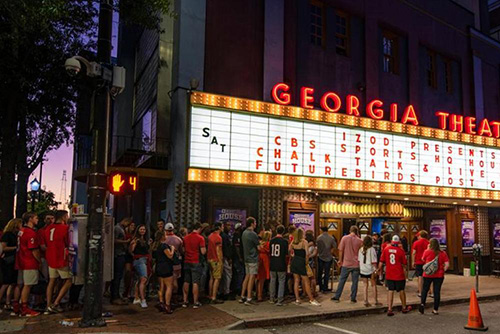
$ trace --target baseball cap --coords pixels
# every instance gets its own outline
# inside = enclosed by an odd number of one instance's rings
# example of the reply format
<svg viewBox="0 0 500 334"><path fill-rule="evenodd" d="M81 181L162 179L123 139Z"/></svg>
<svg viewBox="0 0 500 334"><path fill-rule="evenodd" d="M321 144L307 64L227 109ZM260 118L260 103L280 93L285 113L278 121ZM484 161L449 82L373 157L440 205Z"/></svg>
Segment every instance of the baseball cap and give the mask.
<svg viewBox="0 0 500 334"><path fill-rule="evenodd" d="M165 230L170 231L174 230L174 225L171 223L167 223L165 226Z"/></svg>
<svg viewBox="0 0 500 334"><path fill-rule="evenodd" d="M392 238L392 242L395 242L396 243L400 242L400 239L398 235L394 235Z"/></svg>
<svg viewBox="0 0 500 334"><path fill-rule="evenodd" d="M237 229L241 227L241 223L236 223L235 225L235 229Z"/></svg>

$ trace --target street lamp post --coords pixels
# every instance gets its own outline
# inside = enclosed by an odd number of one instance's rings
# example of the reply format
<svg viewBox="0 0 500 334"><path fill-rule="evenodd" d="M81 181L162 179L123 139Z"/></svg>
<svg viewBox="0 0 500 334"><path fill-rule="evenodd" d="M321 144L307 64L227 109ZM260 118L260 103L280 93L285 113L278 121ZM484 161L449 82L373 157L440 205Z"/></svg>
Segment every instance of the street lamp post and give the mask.
<svg viewBox="0 0 500 334"><path fill-rule="evenodd" d="M30 182L31 196L31 211L34 212L35 210L35 195L40 189L40 183L36 178Z"/></svg>

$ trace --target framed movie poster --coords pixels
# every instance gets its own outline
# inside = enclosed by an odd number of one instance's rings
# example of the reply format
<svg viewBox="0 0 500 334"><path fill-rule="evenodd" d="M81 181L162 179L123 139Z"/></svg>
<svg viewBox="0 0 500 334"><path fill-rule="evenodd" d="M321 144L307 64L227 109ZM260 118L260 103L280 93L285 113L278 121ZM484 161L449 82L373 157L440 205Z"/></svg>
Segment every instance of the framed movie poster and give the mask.
<svg viewBox="0 0 500 334"><path fill-rule="evenodd" d="M493 241L494 253L496 254L500 254L500 222L498 222L493 224Z"/></svg>
<svg viewBox="0 0 500 334"><path fill-rule="evenodd" d="M472 246L474 245L475 241L475 237L474 220L468 219L464 220L463 219L461 223L462 243L462 250L463 254L472 254L473 252Z"/></svg>
<svg viewBox="0 0 500 334"><path fill-rule="evenodd" d="M69 247L68 251L69 261L69 266L73 274L73 275L77 275L78 265L78 219L73 219L68 222L69 227L68 231Z"/></svg>
<svg viewBox="0 0 500 334"><path fill-rule="evenodd" d="M237 223L240 223L243 228L246 224L247 212L245 209L231 208L214 208L214 222L221 222L222 224L231 223L231 230L230 234L234 233L234 228Z"/></svg>
<svg viewBox="0 0 500 334"><path fill-rule="evenodd" d="M291 212L290 215L289 219L289 223L294 225L297 228L301 228L305 231L311 230L314 231L314 226L315 228L314 221L314 216L315 216L313 212L306 213L302 212Z"/></svg>
<svg viewBox="0 0 500 334"><path fill-rule="evenodd" d="M434 219L430 221L430 238L435 238L439 240L440 245L441 249L446 249L447 244L446 227L446 220L444 219Z"/></svg>

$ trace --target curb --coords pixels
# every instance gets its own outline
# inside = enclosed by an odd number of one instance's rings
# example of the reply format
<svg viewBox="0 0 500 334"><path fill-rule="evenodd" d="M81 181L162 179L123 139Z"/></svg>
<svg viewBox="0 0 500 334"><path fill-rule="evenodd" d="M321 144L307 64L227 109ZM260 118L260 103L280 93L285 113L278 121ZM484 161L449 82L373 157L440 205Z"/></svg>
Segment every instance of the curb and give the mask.
<svg viewBox="0 0 500 334"><path fill-rule="evenodd" d="M280 326L301 323L321 321L331 319L354 317L368 315L385 313L387 309L386 306L355 310L331 312L325 313L303 315L270 319L241 321L227 327L227 329L233 329L254 328ZM470 298L457 298L455 299L441 300L441 306L453 305L469 303ZM478 301L489 301L500 300L500 294L494 294L492 295L486 295L478 297ZM408 306L412 306L413 310L417 309L420 303L412 303ZM427 302L426 307L431 306L433 302ZM394 309L401 309L400 305Z"/></svg>

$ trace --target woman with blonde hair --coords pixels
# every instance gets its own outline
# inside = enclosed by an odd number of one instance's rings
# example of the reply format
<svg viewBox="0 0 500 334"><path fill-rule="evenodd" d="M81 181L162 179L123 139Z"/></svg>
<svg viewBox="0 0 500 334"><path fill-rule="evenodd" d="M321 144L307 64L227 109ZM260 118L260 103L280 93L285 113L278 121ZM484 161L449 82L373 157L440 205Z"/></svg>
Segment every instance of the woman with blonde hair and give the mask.
<svg viewBox="0 0 500 334"><path fill-rule="evenodd" d="M259 252L258 273L257 278L258 282L257 289L257 298L258 302L263 302L263 293L265 281L270 279L270 240L272 235L272 231L264 231L262 234L262 239L260 242L260 247L258 248Z"/></svg>
<svg viewBox="0 0 500 334"><path fill-rule="evenodd" d="M298 228L294 233L292 242L289 247L289 252L292 257L290 268L294 278L294 291L296 299L295 303L300 305L300 298L299 285L301 281L303 289L309 298L309 303L314 306L322 306L314 298L311 291L310 282L307 273L307 264L309 260L308 242L304 238L304 231L302 228Z"/></svg>
<svg viewBox="0 0 500 334"><path fill-rule="evenodd" d="M22 225L22 220L18 218L9 221L4 230L1 241L3 252L1 263L2 278L2 285L0 288L0 300L2 299L4 294L6 293L5 305L4 307L7 311L12 309L10 304L12 292L14 289L14 300L18 300L20 296L20 291L18 286L16 285L18 272L15 268L15 261L18 238L18 233L21 229Z"/></svg>

